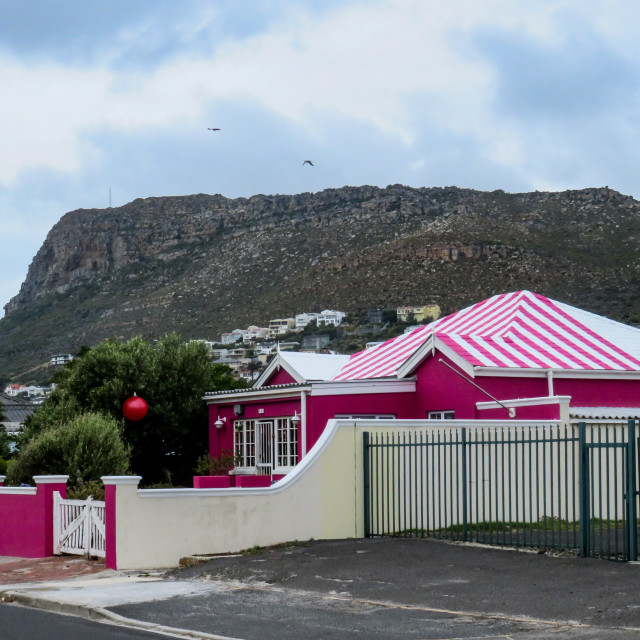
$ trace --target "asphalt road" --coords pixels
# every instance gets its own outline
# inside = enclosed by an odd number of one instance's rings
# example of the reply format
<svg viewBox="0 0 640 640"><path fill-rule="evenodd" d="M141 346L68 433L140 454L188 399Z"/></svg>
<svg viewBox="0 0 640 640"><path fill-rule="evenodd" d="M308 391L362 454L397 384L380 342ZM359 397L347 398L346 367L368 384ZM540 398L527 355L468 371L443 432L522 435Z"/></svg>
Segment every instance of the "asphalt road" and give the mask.
<svg viewBox="0 0 640 640"><path fill-rule="evenodd" d="M76 617L69 616L8 604L0 604L0 640L109 640L158 640L158 635L134 629L95 622Z"/></svg>
<svg viewBox="0 0 640 640"><path fill-rule="evenodd" d="M372 639L508 638L533 640L539 638L578 638L623 639L640 637L640 565L453 544L430 540L372 539L312 542L269 549L242 556L221 556L204 564L171 572L167 579L215 582L220 586L215 592L177 597L161 601L108 607L123 616L165 625L248 640L321 640L357 637Z"/></svg>

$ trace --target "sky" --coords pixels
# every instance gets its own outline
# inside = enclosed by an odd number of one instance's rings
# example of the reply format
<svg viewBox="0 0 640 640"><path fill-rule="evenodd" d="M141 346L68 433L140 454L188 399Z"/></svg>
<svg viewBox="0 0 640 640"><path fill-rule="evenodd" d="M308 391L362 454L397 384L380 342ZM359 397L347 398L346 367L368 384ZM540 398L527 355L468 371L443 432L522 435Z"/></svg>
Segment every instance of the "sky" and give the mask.
<svg viewBox="0 0 640 640"><path fill-rule="evenodd" d="M640 199L640 2L631 0L222 0L0 0L0 310L19 290L31 262L52 227L69 210L123 205L137 198L208 193L234 198L262 194L293 194L346 186L403 184L413 187L457 187L514 192L575 189L606 186Z"/></svg>

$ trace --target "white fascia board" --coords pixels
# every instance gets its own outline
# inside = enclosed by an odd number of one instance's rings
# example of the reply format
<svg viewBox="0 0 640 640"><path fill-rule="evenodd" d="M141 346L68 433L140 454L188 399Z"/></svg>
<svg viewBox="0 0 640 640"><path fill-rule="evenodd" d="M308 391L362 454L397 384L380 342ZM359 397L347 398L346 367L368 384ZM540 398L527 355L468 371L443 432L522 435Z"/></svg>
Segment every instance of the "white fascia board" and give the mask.
<svg viewBox="0 0 640 640"><path fill-rule="evenodd" d="M437 335L431 334L425 343L424 343L398 368L397 373L398 378L404 378L414 373L417 368L429 355L435 351L439 352L450 360L461 370L471 377L475 377L474 367L467 361L439 339Z"/></svg>
<svg viewBox="0 0 640 640"><path fill-rule="evenodd" d="M316 382L312 383L310 396L324 396L353 395L391 393L411 393L416 391L416 382L415 378L401 380L395 379L391 380L371 379L348 381L338 381Z"/></svg>
<svg viewBox="0 0 640 640"><path fill-rule="evenodd" d="M265 387L261 389L254 389L240 390L236 393L222 394L204 396L203 399L208 404L234 404L239 402L276 397L286 398L295 397L299 397L302 392L307 392L311 390L310 385L301 385L288 388L285 386Z"/></svg>
<svg viewBox="0 0 640 640"><path fill-rule="evenodd" d="M278 358L277 354L269 363L254 382L253 387L254 389L261 388L264 383L276 368L277 366L276 361Z"/></svg>
<svg viewBox="0 0 640 640"><path fill-rule="evenodd" d="M476 376L476 368L452 349L436 337L435 342L435 347L441 354L445 356L457 366L461 370L468 375L473 378Z"/></svg>
<svg viewBox="0 0 640 640"><path fill-rule="evenodd" d="M555 404L568 406L572 396L544 396L542 397L536 397L512 399L500 400L500 404L494 401L475 402L477 410L498 409L506 407L520 407L529 406L550 405Z"/></svg>
<svg viewBox="0 0 640 640"><path fill-rule="evenodd" d="M528 377L543 378L547 376L551 371L554 379L563 378L606 379L640 380L640 371L604 370L553 369L545 368L532 368L482 367L475 367L475 376L481 376L504 377Z"/></svg>
<svg viewBox="0 0 640 640"><path fill-rule="evenodd" d="M412 374L420 364L431 352L433 348L433 334L431 334L425 342L413 352L413 354L397 369L396 374L399 378L404 378Z"/></svg>

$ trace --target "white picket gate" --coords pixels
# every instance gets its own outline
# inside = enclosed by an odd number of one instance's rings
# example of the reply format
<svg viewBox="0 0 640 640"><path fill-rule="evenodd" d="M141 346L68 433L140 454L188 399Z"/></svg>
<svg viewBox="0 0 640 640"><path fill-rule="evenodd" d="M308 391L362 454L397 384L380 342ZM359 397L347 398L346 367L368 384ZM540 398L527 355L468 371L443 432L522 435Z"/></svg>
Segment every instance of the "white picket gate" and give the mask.
<svg viewBox="0 0 640 640"><path fill-rule="evenodd" d="M54 554L66 553L94 557L105 557L105 502L95 501L90 497L86 500L79 500L63 499L59 492L54 492Z"/></svg>

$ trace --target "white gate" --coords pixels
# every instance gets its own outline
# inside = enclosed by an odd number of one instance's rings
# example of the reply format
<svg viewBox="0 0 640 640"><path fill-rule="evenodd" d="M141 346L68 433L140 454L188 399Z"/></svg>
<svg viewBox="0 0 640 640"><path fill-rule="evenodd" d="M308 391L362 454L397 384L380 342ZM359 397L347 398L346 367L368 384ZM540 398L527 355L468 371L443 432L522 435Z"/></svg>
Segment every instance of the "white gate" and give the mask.
<svg viewBox="0 0 640 640"><path fill-rule="evenodd" d="M62 499L59 492L54 492L54 554L68 553L90 557L105 557L105 502L95 501L90 497L86 500L78 500Z"/></svg>

